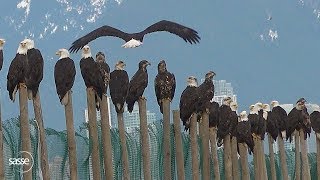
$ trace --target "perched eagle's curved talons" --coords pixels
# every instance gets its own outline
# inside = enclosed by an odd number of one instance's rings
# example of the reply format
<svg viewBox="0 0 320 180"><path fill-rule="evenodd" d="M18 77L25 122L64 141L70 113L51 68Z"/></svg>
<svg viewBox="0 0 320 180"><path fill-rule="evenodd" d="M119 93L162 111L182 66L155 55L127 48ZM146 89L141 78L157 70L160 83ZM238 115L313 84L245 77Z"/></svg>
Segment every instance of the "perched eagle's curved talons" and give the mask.
<svg viewBox="0 0 320 180"><path fill-rule="evenodd" d="M33 95L32 90L28 90L28 99L31 100L33 99Z"/></svg>
<svg viewBox="0 0 320 180"><path fill-rule="evenodd" d="M148 100L143 96L142 96L138 98L141 100Z"/></svg>
<svg viewBox="0 0 320 180"><path fill-rule="evenodd" d="M19 83L19 89L23 87L26 88L27 88L26 84L24 83Z"/></svg>

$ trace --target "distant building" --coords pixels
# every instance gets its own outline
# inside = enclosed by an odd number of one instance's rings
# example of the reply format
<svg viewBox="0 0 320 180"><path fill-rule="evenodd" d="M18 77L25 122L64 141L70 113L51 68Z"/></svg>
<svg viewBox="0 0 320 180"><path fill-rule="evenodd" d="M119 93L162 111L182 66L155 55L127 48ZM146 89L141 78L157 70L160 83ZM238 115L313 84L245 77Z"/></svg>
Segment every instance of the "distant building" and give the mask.
<svg viewBox="0 0 320 180"><path fill-rule="evenodd" d="M214 96L213 101L217 102L220 105L222 105L223 99L228 96L232 98L233 101L237 102L237 97L234 93L232 85L225 80L213 80L214 86ZM204 80L205 79L201 79L201 84Z"/></svg>
<svg viewBox="0 0 320 180"><path fill-rule="evenodd" d="M135 103L132 113L129 113L128 109L127 111L127 107L125 107L125 110L123 115L124 119L124 125L127 132L130 133L134 130L132 129L138 128L140 127L140 123L139 108L138 103ZM147 110L147 123L154 123L152 122L156 121L156 114L151 112Z"/></svg>
<svg viewBox="0 0 320 180"><path fill-rule="evenodd" d="M112 107L114 108L113 104L111 102L111 98L109 96L107 99L108 106L109 108L108 107L109 123L112 128L114 124L112 121L114 119L112 118L113 114L112 111ZM88 110L86 107L84 114L85 112L85 122L88 122L89 121L88 114ZM97 110L96 113L97 121L101 121L100 111ZM111 107L110 103L111 104L113 105Z"/></svg>
<svg viewBox="0 0 320 180"><path fill-rule="evenodd" d="M62 166L63 158L59 156L55 156L53 160L53 162L49 163L50 178L53 179L61 179L61 170ZM63 171L63 179L70 179L69 163L68 159L67 159L64 170Z"/></svg>

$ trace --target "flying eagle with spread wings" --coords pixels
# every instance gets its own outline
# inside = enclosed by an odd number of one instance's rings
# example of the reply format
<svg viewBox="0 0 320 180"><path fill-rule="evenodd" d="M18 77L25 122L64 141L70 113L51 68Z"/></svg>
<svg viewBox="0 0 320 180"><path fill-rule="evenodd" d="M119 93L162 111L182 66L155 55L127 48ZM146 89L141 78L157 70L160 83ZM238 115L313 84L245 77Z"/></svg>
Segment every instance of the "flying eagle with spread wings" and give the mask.
<svg viewBox="0 0 320 180"><path fill-rule="evenodd" d="M134 48L138 47L142 44L144 36L147 34L160 31L166 31L170 33L174 34L182 38L185 42L189 42L190 44L194 44L199 43L200 38L197 31L190 28L177 23L165 20L162 20L148 27L144 30L140 32L136 33L127 33L113 27L105 25L94 30L82 37L73 42L71 47L69 48L70 52L77 52L90 42L100 37L105 36L110 36L117 37L123 39L126 43L121 46L127 48Z"/></svg>

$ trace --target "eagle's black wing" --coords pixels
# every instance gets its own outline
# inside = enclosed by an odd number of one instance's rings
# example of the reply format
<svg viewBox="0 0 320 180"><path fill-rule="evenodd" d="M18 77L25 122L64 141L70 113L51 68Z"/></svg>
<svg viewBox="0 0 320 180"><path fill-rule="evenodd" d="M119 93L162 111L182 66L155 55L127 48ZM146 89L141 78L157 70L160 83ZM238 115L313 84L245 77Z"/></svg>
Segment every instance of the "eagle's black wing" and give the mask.
<svg viewBox="0 0 320 180"><path fill-rule="evenodd" d="M65 95L73 86L75 78L76 72L75 65L73 60L69 58L66 58L58 60L54 68L54 73L56 88L56 90L60 100L61 101Z"/></svg>
<svg viewBox="0 0 320 180"><path fill-rule="evenodd" d="M128 95L126 101L126 102L128 106L128 111L131 112L132 112L134 104L143 94L146 87L147 87L148 81L148 76L147 72L145 72L139 69L134 75L130 81L129 84L129 88Z"/></svg>
<svg viewBox="0 0 320 180"><path fill-rule="evenodd" d="M40 84L43 78L43 72L44 62L43 57L41 53L38 49L29 49L27 55L28 59L28 63L26 73L26 85L28 89L32 90L33 97L35 97L38 91L39 87Z"/></svg>
<svg viewBox="0 0 320 180"><path fill-rule="evenodd" d="M122 113L124 112L124 108L123 108L128 92L129 82L129 78L127 72L123 70L115 70L110 73L110 79L109 86L111 99L115 107L117 113Z"/></svg>
<svg viewBox="0 0 320 180"><path fill-rule="evenodd" d="M96 29L92 31L86 35L80 38L73 42L71 47L69 49L71 53L76 52L77 52L90 42L100 37L105 36L111 36L120 38L126 41L128 41L130 40L128 34L117 29L109 26L103 26L101 27Z"/></svg>
<svg viewBox="0 0 320 180"><path fill-rule="evenodd" d="M162 20L150 26L143 31L141 32L144 34L146 34L158 31L166 31L174 34L180 37L186 42L188 41L191 44L195 44L199 42L200 38L198 35L198 32L190 28L177 23L165 20Z"/></svg>
<svg viewBox="0 0 320 180"><path fill-rule="evenodd" d="M25 79L24 70L24 64L26 60L26 55L16 54L15 58L12 61L9 67L8 73L7 76L7 89L9 93L9 96L12 101L14 101L15 97L14 91L15 89L19 84L19 83L23 83Z"/></svg>
<svg viewBox="0 0 320 180"><path fill-rule="evenodd" d="M312 128L315 132L316 133L320 133L320 112L316 111L313 111L310 115L311 124Z"/></svg>

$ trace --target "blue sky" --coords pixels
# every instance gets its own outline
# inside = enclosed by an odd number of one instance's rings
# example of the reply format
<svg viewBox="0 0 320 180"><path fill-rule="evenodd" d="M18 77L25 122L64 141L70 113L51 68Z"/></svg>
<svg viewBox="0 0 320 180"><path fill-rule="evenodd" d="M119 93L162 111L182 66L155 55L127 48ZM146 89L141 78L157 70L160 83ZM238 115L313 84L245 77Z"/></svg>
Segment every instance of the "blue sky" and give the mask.
<svg viewBox="0 0 320 180"><path fill-rule="evenodd" d="M60 48L69 48L74 40L96 28L106 24L128 32L140 31L153 23L165 19L181 23L197 30L201 38L200 44L194 45L187 44L179 37L163 32L145 36L143 45L135 49L124 49L120 46L125 42L116 38L100 38L90 44L94 55L99 51L106 53L108 62L112 70L116 61L122 59L127 63L127 71L130 77L134 74L137 69L139 60L148 59L152 65L149 69L149 84L145 93L148 109L159 113L154 92L154 79L157 72L157 64L162 58L167 61L168 70L175 74L177 81L177 88L172 108L177 109L181 93L186 85L185 79L190 75L194 75L201 79L207 71L212 70L217 74L216 79L224 79L232 83L238 98L240 110L247 110L249 105L258 101L268 103L275 98L282 103L295 103L300 97L304 97L310 102L319 103L320 82L318 83L320 60L319 42L320 21L313 12L318 7L319 1L305 1L303 6L301 2L288 0L280 1L273 0L219 1L212 1L206 0L199 2L189 0L181 1L149 1L145 0L137 1L124 1L119 5L113 1L108 1L100 16L95 23L87 23L85 15L91 12L90 6L85 0L72 2L72 6L80 6L90 9L80 16L73 11L65 12L65 6L57 1L50 1L32 0L29 16L19 30L14 29L24 17L24 10L16 8L18 1L5 1L0 8L0 37L5 38L7 42L4 49L5 62L0 75L2 114L3 119L19 116L18 102L14 103L10 102L6 88L6 77L9 65L16 52L18 43L32 32L36 35L35 39L36 47L40 49L45 59L44 78L40 88L45 126L60 130L65 129L64 110L57 97L54 83L53 72L54 65L58 59L55 55L56 50ZM73 90L75 126L83 122L83 111L86 106L85 87L79 69L80 53L70 55L77 67L76 81ZM50 14L50 21L59 26L56 32L41 39L37 38L49 21L44 20L45 14ZM83 25L83 31L79 26L69 27L68 31L61 31L67 19L73 19L77 25ZM272 43L268 37L269 29L277 30L279 36L277 40ZM31 102L28 110L31 117L33 110ZM273 20L267 21L268 13L272 14ZM265 41L260 40L260 34L264 34ZM14 23L9 24L10 19L15 19Z"/></svg>

